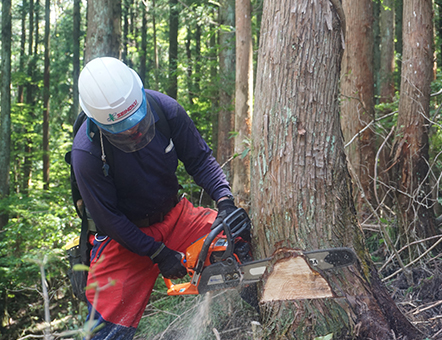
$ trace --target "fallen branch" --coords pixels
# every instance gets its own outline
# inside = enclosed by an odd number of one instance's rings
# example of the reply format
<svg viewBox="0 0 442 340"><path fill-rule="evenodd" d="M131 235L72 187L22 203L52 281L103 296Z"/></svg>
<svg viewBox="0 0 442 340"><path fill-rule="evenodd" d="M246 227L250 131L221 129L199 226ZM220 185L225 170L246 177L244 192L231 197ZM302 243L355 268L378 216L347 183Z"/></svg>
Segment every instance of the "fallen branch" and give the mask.
<svg viewBox="0 0 442 340"><path fill-rule="evenodd" d="M399 273L406 269L408 267L420 260L422 258L438 245L441 241L442 243L442 237L436 242L428 249L421 255L417 258L409 263L403 268L401 268L394 273L387 277L381 280L384 282L390 279L395 276Z"/></svg>
<svg viewBox="0 0 442 340"><path fill-rule="evenodd" d="M419 309L411 314L415 315L419 314L425 311L433 308L437 306L442 304L442 300L436 302L431 305L419 310Z"/></svg>
<svg viewBox="0 0 442 340"><path fill-rule="evenodd" d="M410 247L410 246L428 241L432 239L438 238L442 238L442 235L436 235L424 239L415 241L408 244L401 248L398 252L398 254ZM394 257L392 256L390 256L384 264L379 270L380 273L386 266Z"/></svg>

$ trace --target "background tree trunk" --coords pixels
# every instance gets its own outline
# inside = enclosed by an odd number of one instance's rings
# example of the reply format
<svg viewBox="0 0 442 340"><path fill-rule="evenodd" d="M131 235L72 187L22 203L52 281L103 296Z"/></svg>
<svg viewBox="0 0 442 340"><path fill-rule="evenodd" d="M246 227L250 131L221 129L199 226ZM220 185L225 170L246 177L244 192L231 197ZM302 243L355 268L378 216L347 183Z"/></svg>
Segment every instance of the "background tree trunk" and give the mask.
<svg viewBox="0 0 442 340"><path fill-rule="evenodd" d="M395 67L395 55L394 46L395 28L394 24L395 20L394 0L384 0L380 9L380 34L381 38L380 51L380 67L379 98L379 103L391 103L395 95L395 90L393 74Z"/></svg>
<svg viewBox="0 0 442 340"><path fill-rule="evenodd" d="M251 21L251 5L250 0L236 0L236 84L235 107L235 131L237 134L234 140L234 153L238 155L233 161L234 175L232 189L238 206L248 210L250 206L250 158L248 152L251 140L251 130L253 106L253 49Z"/></svg>
<svg viewBox="0 0 442 340"><path fill-rule="evenodd" d="M434 223L434 214L431 208L433 204L429 187L428 140L430 85L432 80L433 56L432 0L410 0L403 3L403 53L399 109L397 128L392 151L393 165L391 178L395 181L396 193L399 212L399 233L402 245L418 239L422 239L436 234ZM423 247L422 242L416 247Z"/></svg>
<svg viewBox="0 0 442 340"><path fill-rule="evenodd" d="M10 170L11 144L11 94L10 90L11 76L11 43L12 39L11 24L11 0L2 0L2 7L1 54L1 100L0 123L0 200L9 197L10 179L9 174ZM8 213L4 211L0 211L0 232L8 222ZM3 301L3 297L0 297L0 301ZM5 314L1 313L0 318Z"/></svg>
<svg viewBox="0 0 442 340"><path fill-rule="evenodd" d="M310 250L321 248L348 246L355 248L360 262L352 267L322 273L337 297L333 299L316 299L291 302L272 301L260 305L265 339L311 339L333 333L334 338L343 339L349 336L359 339L392 339L392 328L396 335L417 339L419 334L399 311L381 283L364 245L364 236L357 223L339 120L338 88L342 51L341 29L337 14L343 8L335 7L327 0L309 1L274 0L265 2L261 30L261 37L257 76L255 110L252 131L253 136L252 185L252 215L256 258L263 258L285 248Z"/></svg>
<svg viewBox="0 0 442 340"><path fill-rule="evenodd" d="M156 9L155 0L152 0L152 15L153 35L153 40L154 60L154 89L158 91L159 87L159 63L158 52L157 39L156 18Z"/></svg>
<svg viewBox="0 0 442 340"><path fill-rule="evenodd" d="M179 21L178 0L169 0L170 11L169 22L169 83L167 93L171 98L177 99L178 82L177 70L178 48L178 31Z"/></svg>
<svg viewBox="0 0 442 340"><path fill-rule="evenodd" d="M360 184L354 186L355 198L358 212L362 220L369 216L370 211L366 204L366 199L374 205L373 184L375 152L375 139L373 127L368 128L361 132L374 118L374 103L373 44L373 8L371 0L342 0L345 16L346 26L346 44L342 61L341 93L343 97L341 104L341 122L345 142L349 143L355 135L359 136L346 148L349 161L353 169L352 174L356 177L353 182Z"/></svg>
<svg viewBox="0 0 442 340"><path fill-rule="evenodd" d="M25 0L22 1L21 14L21 25L20 48L19 71L19 72L24 73L25 71L25 54L26 34L27 30L26 29L26 17L27 11L26 13L27 1ZM24 99L23 95L24 89L23 83L20 82L18 87L18 91L17 100L19 103L23 103Z"/></svg>
<svg viewBox="0 0 442 340"><path fill-rule="evenodd" d="M139 52L140 56L139 65L139 74L142 81L144 85L144 87L149 88L147 73L147 29L148 31L147 22L148 24L147 15L147 8L144 1L140 1L139 8L140 13L142 17L141 36L141 47Z"/></svg>
<svg viewBox="0 0 442 340"><path fill-rule="evenodd" d="M30 0L29 5L29 28L28 51L28 59L29 57L27 72L28 80L26 86L26 103L28 106L27 119L32 122L35 118L34 107L35 102L34 97L34 92L35 82L34 76L36 72L36 66L37 56L34 49L34 10L35 12L34 0ZM20 190L27 195L32 172L32 157L33 147L32 149L33 142L30 136L30 132L26 126L24 129L27 136L24 147L24 154L22 170L21 186ZM36 37L35 42L38 40Z"/></svg>
<svg viewBox="0 0 442 340"><path fill-rule="evenodd" d="M129 24L129 18L130 8L131 4L129 0L123 0L122 3L122 44L121 59L126 65L128 62L128 44Z"/></svg>
<svg viewBox="0 0 442 340"><path fill-rule="evenodd" d="M49 103L50 97L50 9L50 0L45 0L45 22L44 45L45 50L44 53L44 77L43 100L43 176L44 190L49 190L50 174L50 157L49 138L50 134L49 129L49 117L50 107Z"/></svg>
<svg viewBox="0 0 442 340"><path fill-rule="evenodd" d="M234 131L234 114L233 110L234 106L235 62L235 37L233 29L235 25L235 0L222 0L220 8L219 23L221 25L220 36L219 64L220 80L219 98L218 135L217 160L221 165L224 165L223 169L229 181L233 179L232 167L229 161L233 155L234 147L234 141L230 133ZM230 27L230 31L226 31L222 26Z"/></svg>
<svg viewBox="0 0 442 340"><path fill-rule="evenodd" d="M105 56L119 58L120 50L121 31L120 27L121 7L121 0L95 0L88 2L87 19L87 30L85 56L84 58L86 63L97 57L103 57Z"/></svg>
<svg viewBox="0 0 442 340"><path fill-rule="evenodd" d="M81 4L81 0L74 0L73 15L73 61L72 59L73 66L73 100L72 111L70 117L70 123L73 125L77 116L80 111L79 99L78 86L78 80L80 72L80 40L81 18L80 9Z"/></svg>

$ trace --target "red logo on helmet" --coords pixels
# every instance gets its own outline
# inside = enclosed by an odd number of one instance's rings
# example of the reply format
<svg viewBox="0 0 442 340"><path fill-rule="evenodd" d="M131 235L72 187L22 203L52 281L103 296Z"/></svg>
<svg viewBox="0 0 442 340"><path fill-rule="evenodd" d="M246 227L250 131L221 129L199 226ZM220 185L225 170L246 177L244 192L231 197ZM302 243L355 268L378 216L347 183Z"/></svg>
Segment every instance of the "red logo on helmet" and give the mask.
<svg viewBox="0 0 442 340"><path fill-rule="evenodd" d="M117 113L117 119L123 118L124 116L135 108L137 104L137 100L135 100L128 108L123 111L119 113Z"/></svg>

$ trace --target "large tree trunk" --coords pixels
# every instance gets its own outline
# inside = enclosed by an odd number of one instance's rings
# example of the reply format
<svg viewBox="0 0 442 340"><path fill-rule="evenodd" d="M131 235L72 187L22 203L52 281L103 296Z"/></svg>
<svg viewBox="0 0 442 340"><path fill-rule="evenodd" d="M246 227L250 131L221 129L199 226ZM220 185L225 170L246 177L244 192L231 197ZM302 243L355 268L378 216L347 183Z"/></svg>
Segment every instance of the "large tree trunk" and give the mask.
<svg viewBox="0 0 442 340"><path fill-rule="evenodd" d="M234 131L234 114L233 109L234 105L235 63L235 38L233 29L230 31L220 30L220 39L219 64L220 80L219 101L218 130L218 135L217 160L223 167L223 169L229 181L233 178L230 160L233 155L234 147L234 142L230 135L231 132ZM234 28L235 22L235 0L222 0L220 8L219 21L220 25Z"/></svg>
<svg viewBox="0 0 442 340"><path fill-rule="evenodd" d="M286 249L313 249L345 246L354 248L360 261L351 267L321 273L336 298L265 302L261 304L262 321L266 339L311 339L333 333L335 339L344 339L348 336L359 339L393 339L392 329L397 336L406 335L410 340L419 338L418 332L399 311L381 283L364 245L364 236L357 222L339 119L338 88L342 51L341 28L337 12L342 13L339 2L323 0L315 1L274 0L265 2L261 31L253 126L252 195L252 214L256 259L271 256L275 251L290 254ZM293 288L298 282L285 282Z"/></svg>
<svg viewBox="0 0 442 340"><path fill-rule="evenodd" d="M121 34L120 24L121 10L121 0L95 0L93 1L88 1L87 20L87 31L85 57L85 63L97 57L103 57L105 56L119 58Z"/></svg>
<svg viewBox="0 0 442 340"><path fill-rule="evenodd" d="M428 137L430 94L430 86L432 79L433 55L432 49L433 45L432 6L432 0L410 0L403 3L403 51L399 110L396 134L392 152L394 166L391 178L395 180L397 190L396 194L398 202L399 216L399 233L403 245L414 240L435 235L434 218L429 184L428 149ZM422 243L415 247L423 247Z"/></svg>
<svg viewBox="0 0 442 340"><path fill-rule="evenodd" d="M9 175L10 169L11 131L11 94L10 90L11 78L11 43L12 39L11 26L11 0L2 0L2 22L1 36L2 40L1 49L1 89L0 131L0 200L7 198L9 195L10 179ZM8 221L8 214L4 212L0 211L0 232ZM3 310L0 310L0 319L4 315ZM0 297L0 302L4 298Z"/></svg>
<svg viewBox="0 0 442 340"><path fill-rule="evenodd" d="M253 56L252 39L251 16L251 5L250 0L236 0L236 83L235 110L235 133L234 153L238 155L233 162L234 174L232 190L237 200L237 205L249 210L250 202L250 158L247 151L250 147L251 129L253 106Z"/></svg>
<svg viewBox="0 0 442 340"><path fill-rule="evenodd" d="M375 152L374 127L364 129L374 118L373 36L373 11L372 0L342 0L345 15L346 31L345 48L342 63L341 93L343 97L341 103L341 122L345 143L353 142L347 147L347 153L355 178L354 183L360 184L354 186L356 207L361 219L367 217L370 210L366 205L367 201L374 205L373 184ZM359 136L352 141L355 135Z"/></svg>

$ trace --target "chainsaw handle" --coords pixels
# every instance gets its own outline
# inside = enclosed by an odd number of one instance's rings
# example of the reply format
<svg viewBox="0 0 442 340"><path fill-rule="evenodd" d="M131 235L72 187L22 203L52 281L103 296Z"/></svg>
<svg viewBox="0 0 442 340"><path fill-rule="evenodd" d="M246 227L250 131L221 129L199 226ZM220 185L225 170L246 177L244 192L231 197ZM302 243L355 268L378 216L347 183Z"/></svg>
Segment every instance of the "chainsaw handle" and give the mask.
<svg viewBox="0 0 442 340"><path fill-rule="evenodd" d="M197 265L195 269L195 273L200 274L203 268L204 263L206 259L207 255L209 249L211 244L217 235L223 230L225 226L225 225L224 221L217 226L213 229L210 232L205 239L203 245L199 254ZM229 232L225 230L226 234L227 233Z"/></svg>
<svg viewBox="0 0 442 340"><path fill-rule="evenodd" d="M222 257L223 260L233 255L233 241L232 232L230 229L230 220L233 220L244 214L247 216L244 209L238 208L228 216L217 226L208 234L204 242L199 255L197 265L194 271L198 274L202 273L203 266L207 256L210 247L213 241L223 229L227 238L228 244L226 249Z"/></svg>
<svg viewBox="0 0 442 340"><path fill-rule="evenodd" d="M170 289L173 285L172 281L169 279L163 277L165 283L167 288Z"/></svg>

